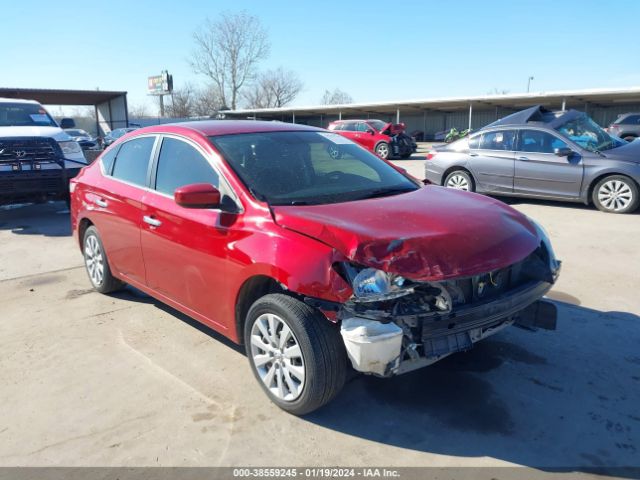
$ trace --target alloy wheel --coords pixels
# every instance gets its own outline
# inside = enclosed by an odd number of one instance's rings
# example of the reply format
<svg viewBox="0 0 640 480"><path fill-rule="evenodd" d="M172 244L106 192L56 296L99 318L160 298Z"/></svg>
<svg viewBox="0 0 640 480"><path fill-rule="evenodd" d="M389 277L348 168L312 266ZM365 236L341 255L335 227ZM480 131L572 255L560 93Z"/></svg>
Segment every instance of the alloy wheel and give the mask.
<svg viewBox="0 0 640 480"><path fill-rule="evenodd" d="M469 183L468 179L464 176L460 174L454 174L447 180L446 187L465 191L469 191Z"/></svg>
<svg viewBox="0 0 640 480"><path fill-rule="evenodd" d="M251 354L254 365L261 380L271 393L279 399L286 401L294 401L301 395L305 382L305 367L304 360L299 343L293 332L280 316L268 312L259 316L255 321L251 330Z"/></svg>
<svg viewBox="0 0 640 480"><path fill-rule="evenodd" d="M376 148L376 152L381 158L385 159L387 158L389 154L389 150L387 145L385 144L381 144Z"/></svg>
<svg viewBox="0 0 640 480"><path fill-rule="evenodd" d="M633 200L633 193L629 185L621 180L609 180L601 185L598 191L598 199L602 206L607 209L613 211L620 211L625 209L630 205Z"/></svg>
<svg viewBox="0 0 640 480"><path fill-rule="evenodd" d="M90 278L94 286L100 286L104 279L104 257L98 239L93 235L88 235L85 241L85 251L84 249L86 267Z"/></svg>

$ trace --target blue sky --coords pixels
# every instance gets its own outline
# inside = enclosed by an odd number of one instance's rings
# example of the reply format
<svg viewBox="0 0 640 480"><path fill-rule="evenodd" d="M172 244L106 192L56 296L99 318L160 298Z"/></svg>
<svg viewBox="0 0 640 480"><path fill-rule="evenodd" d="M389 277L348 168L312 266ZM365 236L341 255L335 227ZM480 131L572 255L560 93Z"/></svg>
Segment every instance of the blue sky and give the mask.
<svg viewBox="0 0 640 480"><path fill-rule="evenodd" d="M175 86L204 83L206 79L193 73L187 61L193 46L192 33L207 17L215 18L220 12L245 10L259 17L270 34L271 54L261 65L263 69L283 66L299 73L306 86L294 105L317 104L324 90L339 87L359 102L486 94L495 88L516 93L526 91L527 78L533 74L532 91L640 86L639 22L640 4L637 0L603 1L599 0L451 1L314 1L188 1L141 0L70 3L27 1L2 3L0 38L0 87L14 87L128 90L130 104L155 103L146 93L146 78L167 68L174 76Z"/></svg>

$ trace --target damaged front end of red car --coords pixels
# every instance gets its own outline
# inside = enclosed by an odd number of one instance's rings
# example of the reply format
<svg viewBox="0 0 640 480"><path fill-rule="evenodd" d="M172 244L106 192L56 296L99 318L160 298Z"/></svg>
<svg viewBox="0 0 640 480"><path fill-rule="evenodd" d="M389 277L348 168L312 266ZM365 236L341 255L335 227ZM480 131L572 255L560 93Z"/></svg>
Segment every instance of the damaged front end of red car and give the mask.
<svg viewBox="0 0 640 480"><path fill-rule="evenodd" d="M325 311L332 310L341 327L342 338L354 368L359 371L382 376L401 374L433 363L453 353L470 349L473 344L513 324L533 330L538 328L555 329L556 315L555 305L542 299L558 278L560 267L545 231L536 223L503 204L489 199L446 192L438 187L428 187L411 194L352 204L348 212L326 216L322 207L292 210L280 209L275 216L281 225L304 233L333 246L349 260L333 264L334 269L352 288L352 295L344 303L333 303L307 298L308 303ZM412 195L425 207L421 211L410 205ZM451 215L452 208L442 209L439 201L458 209L459 217ZM429 192L430 188L438 188L437 195ZM369 222L375 216L377 223Z"/></svg>

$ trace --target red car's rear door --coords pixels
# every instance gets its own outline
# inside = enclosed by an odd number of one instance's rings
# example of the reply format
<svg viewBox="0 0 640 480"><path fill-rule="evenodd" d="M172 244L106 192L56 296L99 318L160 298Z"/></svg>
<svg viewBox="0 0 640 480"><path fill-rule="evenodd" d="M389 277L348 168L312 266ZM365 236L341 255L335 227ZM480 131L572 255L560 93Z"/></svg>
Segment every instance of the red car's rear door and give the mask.
<svg viewBox="0 0 640 480"><path fill-rule="evenodd" d="M124 143L118 148L114 163L108 169L97 184L92 187L92 192L86 195L94 208L92 218L101 237L111 267L126 280L145 284L145 268L143 260L140 239L140 225L146 211L144 200L148 179L150 160L157 137L153 135L134 138Z"/></svg>
<svg viewBox="0 0 640 480"><path fill-rule="evenodd" d="M220 176L206 158L206 153L192 142L175 137L165 136L162 141L152 183L156 193L149 192L146 202L149 209L141 225L141 241L146 270L147 286L170 301L177 303L182 310L220 330L226 330L223 318L229 318L228 305L233 305L233 301L227 301L227 253L230 227L223 225L223 215L229 215L214 209L190 209L177 205L172 195L176 188L193 183L210 183L219 188Z"/></svg>

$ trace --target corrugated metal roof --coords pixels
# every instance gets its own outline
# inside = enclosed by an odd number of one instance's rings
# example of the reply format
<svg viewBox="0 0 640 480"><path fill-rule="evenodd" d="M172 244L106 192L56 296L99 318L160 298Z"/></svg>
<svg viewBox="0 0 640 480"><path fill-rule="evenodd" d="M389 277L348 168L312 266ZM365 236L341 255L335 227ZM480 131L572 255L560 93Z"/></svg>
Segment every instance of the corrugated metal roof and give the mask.
<svg viewBox="0 0 640 480"><path fill-rule="evenodd" d="M117 97L126 96L127 92L121 91L79 90L49 89L13 88L0 88L0 97L16 99L23 99L34 100L42 104L53 105L94 105L109 101Z"/></svg>
<svg viewBox="0 0 640 480"><path fill-rule="evenodd" d="M640 102L640 87L608 89L567 90L559 91L461 97L442 97L419 99L335 105L320 105L254 109L240 109L224 111L226 115L265 115L290 114L307 115L351 111L363 111L395 113L396 109L439 110L451 111L468 108L470 103L477 107L523 107L550 102L572 101L616 103L629 102Z"/></svg>

